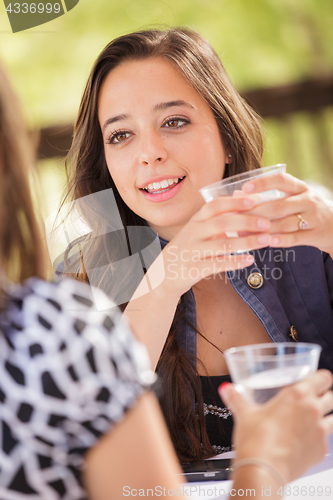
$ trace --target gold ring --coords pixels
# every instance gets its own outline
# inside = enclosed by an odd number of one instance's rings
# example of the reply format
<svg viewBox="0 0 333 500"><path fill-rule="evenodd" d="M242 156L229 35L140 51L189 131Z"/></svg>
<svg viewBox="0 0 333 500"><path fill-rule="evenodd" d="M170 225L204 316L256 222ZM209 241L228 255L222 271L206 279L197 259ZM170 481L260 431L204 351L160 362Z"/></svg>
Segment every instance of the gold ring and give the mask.
<svg viewBox="0 0 333 500"><path fill-rule="evenodd" d="M298 226L300 231L303 230L307 229L308 223L300 214L297 214L297 216L299 219L299 221Z"/></svg>

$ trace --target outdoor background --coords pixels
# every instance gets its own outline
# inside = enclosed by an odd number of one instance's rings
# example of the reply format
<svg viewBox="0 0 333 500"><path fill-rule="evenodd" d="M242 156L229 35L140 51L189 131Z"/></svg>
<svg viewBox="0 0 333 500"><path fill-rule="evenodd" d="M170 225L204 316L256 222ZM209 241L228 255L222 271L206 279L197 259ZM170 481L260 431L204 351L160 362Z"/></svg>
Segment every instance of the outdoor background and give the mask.
<svg viewBox="0 0 333 500"><path fill-rule="evenodd" d="M85 82L92 64L102 49L112 38L130 31L153 26L187 25L199 31L209 40L220 56L233 82L239 91L245 92L318 79L333 79L333 0L121 0L80 0L79 4L67 14L46 24L20 33L12 34L3 2L0 0L0 58L5 65L21 98L29 127L34 130L57 125L71 125L74 121ZM330 105L318 107L310 112L306 110L283 114L278 117L268 116L265 121L266 140L265 165L286 161L288 171L301 178L318 182L333 189L333 91ZM37 167L42 189L42 209L45 217L57 207L65 179L63 156L40 160Z"/></svg>

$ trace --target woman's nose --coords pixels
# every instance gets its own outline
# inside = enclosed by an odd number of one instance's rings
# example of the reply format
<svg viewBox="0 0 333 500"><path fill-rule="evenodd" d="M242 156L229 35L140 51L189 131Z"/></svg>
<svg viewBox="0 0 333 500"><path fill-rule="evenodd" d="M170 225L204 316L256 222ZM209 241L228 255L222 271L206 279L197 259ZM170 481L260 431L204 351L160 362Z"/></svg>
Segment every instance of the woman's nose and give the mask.
<svg viewBox="0 0 333 500"><path fill-rule="evenodd" d="M145 134L141 137L140 145L139 160L139 164L146 166L152 166L158 163L162 163L167 158L167 154L163 138L156 132L152 132Z"/></svg>

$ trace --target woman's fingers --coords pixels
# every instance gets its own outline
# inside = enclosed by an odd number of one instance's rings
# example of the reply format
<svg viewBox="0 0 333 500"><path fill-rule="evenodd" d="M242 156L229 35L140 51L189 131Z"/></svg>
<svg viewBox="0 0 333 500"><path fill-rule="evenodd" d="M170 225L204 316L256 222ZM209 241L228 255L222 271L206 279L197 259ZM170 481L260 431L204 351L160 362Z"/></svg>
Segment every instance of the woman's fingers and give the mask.
<svg viewBox="0 0 333 500"><path fill-rule="evenodd" d="M225 405L232 410L236 417L246 410L248 407L248 403L244 399L242 395L236 390L234 384L226 382L220 385L218 389L219 394Z"/></svg>
<svg viewBox="0 0 333 500"><path fill-rule="evenodd" d="M270 222L266 219L261 217L232 213L219 215L208 220L199 222L192 219L190 224L182 237L181 246L184 249L179 251L182 256L186 254L187 262L200 260L241 251L253 250L263 248L270 244L271 236L268 232L270 227ZM171 245L172 250L175 245Z"/></svg>
<svg viewBox="0 0 333 500"><path fill-rule="evenodd" d="M309 190L297 194L291 195L287 197L265 202L257 205L248 211L249 214L263 216L270 220L278 218L286 217L293 214L301 213L309 211L311 203L310 202L311 195Z"/></svg>
<svg viewBox="0 0 333 500"><path fill-rule="evenodd" d="M333 411L333 392L330 390L329 390L321 397L320 401L320 405L322 413L323 416L328 414Z"/></svg>
<svg viewBox="0 0 333 500"><path fill-rule="evenodd" d="M333 375L329 370L323 369L319 369L309 381L310 385L317 395L323 394L333 386Z"/></svg>
<svg viewBox="0 0 333 500"><path fill-rule="evenodd" d="M315 246L321 250L333 254L333 202L324 198L309 187L304 183L295 179L294 185L303 191L296 193L292 193L286 198L265 203L257 206L245 213L251 215L262 216L270 220L271 223L268 231L272 236L271 247L287 247L303 245Z"/></svg>
<svg viewBox="0 0 333 500"><path fill-rule="evenodd" d="M302 214L293 214L289 216L282 219L274 220L271 221L271 225L269 230L272 234L289 233L293 233L301 231L308 231L315 227L315 222L310 214L307 215L304 211Z"/></svg>
<svg viewBox="0 0 333 500"><path fill-rule="evenodd" d="M281 398L283 398L285 394L289 393L296 404L297 403L302 404L302 402L315 408L317 413L317 418L322 418L333 410L333 392L330 390L333 384L333 376L331 372L327 370L321 369L316 372L309 378L284 389L281 392Z"/></svg>
<svg viewBox="0 0 333 500"><path fill-rule="evenodd" d="M332 387L333 383L333 377L332 373L328 370L324 369L321 369L316 372L309 378L294 385L294 387L298 387L300 389L300 393L309 394L313 394L317 396L320 396L324 394Z"/></svg>
<svg viewBox="0 0 333 500"><path fill-rule="evenodd" d="M333 415L329 415L322 420L322 428L323 428L326 435L331 435L329 434L333 433Z"/></svg>
<svg viewBox="0 0 333 500"><path fill-rule="evenodd" d="M208 220L221 214L227 214L236 212L240 212L251 209L255 204L255 202L252 198L254 197L234 197L226 196L217 198L208 203L205 203L201 208L192 218L193 221L199 222L203 222Z"/></svg>
<svg viewBox="0 0 333 500"><path fill-rule="evenodd" d="M285 173L278 174L274 174L256 178L257 179L252 179L244 184L242 188L245 194L249 194L261 192L273 189L277 189L290 195L296 194L307 190L308 188L306 183L296 178L289 174Z"/></svg>
<svg viewBox="0 0 333 500"><path fill-rule="evenodd" d="M219 215L207 221L200 223L202 226L200 230L200 234L204 240L206 240L230 232L234 233L247 231L254 233L264 232L269 230L271 225L270 221L263 217L261 217L250 215L231 213L233 214L225 214Z"/></svg>

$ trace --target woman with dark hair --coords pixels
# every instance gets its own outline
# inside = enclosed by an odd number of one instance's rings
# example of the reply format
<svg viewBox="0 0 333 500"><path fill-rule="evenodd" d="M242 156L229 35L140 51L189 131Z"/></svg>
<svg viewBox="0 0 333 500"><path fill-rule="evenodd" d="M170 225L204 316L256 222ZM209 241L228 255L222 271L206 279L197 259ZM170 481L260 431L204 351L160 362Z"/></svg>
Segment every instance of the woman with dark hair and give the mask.
<svg viewBox="0 0 333 500"><path fill-rule="evenodd" d="M72 145L68 158L69 187L65 201L79 200L78 210L89 228L88 234L70 244L59 272L64 272L103 288L123 309L148 349L151 360L162 381L160 401L178 455L183 461L203 458L231 449L232 412L215 395L221 382L230 380L223 353L228 347L262 342L295 341L316 342L323 347L319 366L333 370L332 306L333 296L333 205L312 192L305 183L287 174L272 175L266 180L253 181L245 187L249 196L219 198L205 205L198 189L222 178L261 167L263 149L260 120L232 86L216 53L205 39L190 29L177 28L166 30L149 30L122 36L114 40L102 51L91 72L81 102ZM255 206L251 194L268 189L279 189L287 194L287 198ZM117 217L105 205L113 196L119 211ZM157 233L162 249L161 253L152 255ZM239 237L227 239L226 231L237 231ZM236 253L246 249L251 250L252 255Z"/></svg>

